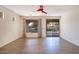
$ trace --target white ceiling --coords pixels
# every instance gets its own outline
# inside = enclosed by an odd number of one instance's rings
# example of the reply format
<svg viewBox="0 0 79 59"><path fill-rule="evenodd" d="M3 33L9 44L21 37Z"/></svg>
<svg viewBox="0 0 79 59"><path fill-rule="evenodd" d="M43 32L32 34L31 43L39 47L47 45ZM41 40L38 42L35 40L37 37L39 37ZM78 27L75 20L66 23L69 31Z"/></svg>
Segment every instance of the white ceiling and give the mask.
<svg viewBox="0 0 79 59"><path fill-rule="evenodd" d="M43 15L38 13L35 11L40 7L37 5L5 5L3 6L13 11L22 16L38 16ZM62 14L69 12L67 11L71 11L75 9L79 9L79 6L75 5L69 6L71 5L44 5L44 8L47 13L46 15L49 16L59 16L64 15Z"/></svg>

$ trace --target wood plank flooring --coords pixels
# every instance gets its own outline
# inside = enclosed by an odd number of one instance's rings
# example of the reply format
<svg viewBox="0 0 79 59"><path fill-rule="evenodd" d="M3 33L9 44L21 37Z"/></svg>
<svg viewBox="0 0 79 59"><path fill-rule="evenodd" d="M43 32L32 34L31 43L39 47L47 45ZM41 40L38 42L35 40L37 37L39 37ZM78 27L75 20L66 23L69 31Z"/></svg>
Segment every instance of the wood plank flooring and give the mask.
<svg viewBox="0 0 79 59"><path fill-rule="evenodd" d="M6 45L1 48L0 49L0 54L79 54L79 47L65 40L58 37L47 37L45 38L26 38L18 39L14 41L9 44Z"/></svg>

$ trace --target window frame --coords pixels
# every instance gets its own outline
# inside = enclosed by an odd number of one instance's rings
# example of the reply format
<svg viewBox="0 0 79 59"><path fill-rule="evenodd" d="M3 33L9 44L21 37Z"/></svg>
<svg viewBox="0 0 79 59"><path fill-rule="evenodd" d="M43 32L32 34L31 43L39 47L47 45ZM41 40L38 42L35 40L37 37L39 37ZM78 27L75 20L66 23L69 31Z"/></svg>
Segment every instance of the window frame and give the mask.
<svg viewBox="0 0 79 59"><path fill-rule="evenodd" d="M39 24L38 20L26 20L26 27L27 25L26 31L27 33L31 32L29 33L38 33L38 22ZM33 25L37 25L34 27L36 27L36 31L32 32L34 31L31 31L31 29L28 25L30 22L34 22L35 24ZM28 29L28 30L27 31L27 29Z"/></svg>

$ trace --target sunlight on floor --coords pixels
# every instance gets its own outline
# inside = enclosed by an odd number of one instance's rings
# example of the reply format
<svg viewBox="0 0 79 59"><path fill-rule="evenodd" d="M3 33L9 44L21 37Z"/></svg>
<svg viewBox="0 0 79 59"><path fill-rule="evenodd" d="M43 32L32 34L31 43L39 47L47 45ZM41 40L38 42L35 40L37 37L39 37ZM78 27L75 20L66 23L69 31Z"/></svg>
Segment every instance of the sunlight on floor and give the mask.
<svg viewBox="0 0 79 59"><path fill-rule="evenodd" d="M40 50L40 52L43 48L45 52L46 51L47 54L49 52L50 53L56 50L57 48L58 50L59 44L59 37L46 37L46 39L45 37L41 43L39 42L42 40L38 39L29 39L26 41L26 45L28 48L29 49L25 48L27 49L29 53L35 52L35 51ZM42 48L41 49L41 47L42 47ZM36 50L36 49L37 49L38 50Z"/></svg>
<svg viewBox="0 0 79 59"><path fill-rule="evenodd" d="M49 52L55 51L55 48L56 50L59 46L59 37L48 37L43 40L45 40L44 43L45 47L48 51Z"/></svg>

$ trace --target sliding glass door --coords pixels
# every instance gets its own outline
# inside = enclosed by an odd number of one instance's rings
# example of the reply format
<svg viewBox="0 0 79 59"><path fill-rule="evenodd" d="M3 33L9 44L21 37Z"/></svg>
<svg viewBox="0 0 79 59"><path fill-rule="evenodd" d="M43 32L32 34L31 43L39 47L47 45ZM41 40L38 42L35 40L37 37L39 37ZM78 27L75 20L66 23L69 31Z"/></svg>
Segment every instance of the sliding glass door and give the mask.
<svg viewBox="0 0 79 59"><path fill-rule="evenodd" d="M48 36L52 37L56 37L59 36L59 20L57 19L52 20L54 19L47 19L46 24L46 36L50 37Z"/></svg>

